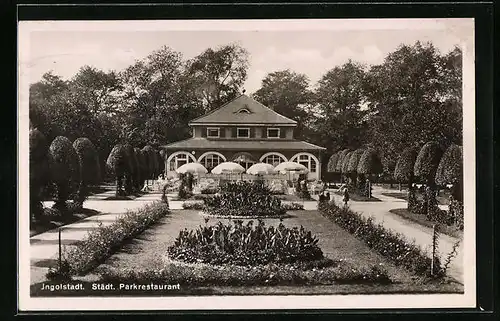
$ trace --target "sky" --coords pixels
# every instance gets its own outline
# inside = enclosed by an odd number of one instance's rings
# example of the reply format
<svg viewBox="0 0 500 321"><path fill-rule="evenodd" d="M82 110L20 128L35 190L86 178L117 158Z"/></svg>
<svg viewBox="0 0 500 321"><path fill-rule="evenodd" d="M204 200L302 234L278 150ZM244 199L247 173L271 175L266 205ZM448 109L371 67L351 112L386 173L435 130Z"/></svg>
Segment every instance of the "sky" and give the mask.
<svg viewBox="0 0 500 321"><path fill-rule="evenodd" d="M174 25L162 24L155 27L134 24L127 22L114 22L113 27L103 27L93 22L81 22L77 25L63 22L56 24L38 24L33 28L20 28L19 38L27 44L19 48L21 67L29 70L29 83L37 82L45 72L50 71L68 80L85 64L107 71L111 70L120 71L165 45L182 54L185 59L193 58L209 47L213 48L230 43L237 43L249 51L249 63L248 78L243 87L248 92L253 93L260 87L262 79L270 72L287 69L307 75L313 85L330 69L343 64L350 59L368 65L381 63L387 55L402 44L413 44L417 41L431 42L443 53L450 51L455 46L471 37L472 24L470 20L456 19L417 20L413 19L391 21L387 19L367 22L339 20L321 21L316 27L312 21L301 20L282 22L255 21L239 24L230 21L198 24L190 22L178 22Z"/></svg>

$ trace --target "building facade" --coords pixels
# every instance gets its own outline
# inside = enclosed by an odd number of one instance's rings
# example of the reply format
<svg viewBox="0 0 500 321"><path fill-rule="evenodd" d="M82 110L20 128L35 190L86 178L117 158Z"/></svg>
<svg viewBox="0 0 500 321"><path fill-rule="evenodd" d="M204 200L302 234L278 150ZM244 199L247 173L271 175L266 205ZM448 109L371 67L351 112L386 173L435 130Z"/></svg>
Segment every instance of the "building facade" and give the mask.
<svg viewBox="0 0 500 321"><path fill-rule="evenodd" d="M305 165L309 170L309 179L320 179L321 175L320 155L325 148L303 141L294 139L294 131L297 126L297 122L279 114L246 95L241 95L208 114L191 121L189 125L192 129L192 137L188 139L163 146L167 153L166 170L170 172L187 163L198 162L205 166L209 171L220 163L227 161L236 162L247 168L256 163L262 162L271 164L275 166L286 161L296 162Z"/></svg>

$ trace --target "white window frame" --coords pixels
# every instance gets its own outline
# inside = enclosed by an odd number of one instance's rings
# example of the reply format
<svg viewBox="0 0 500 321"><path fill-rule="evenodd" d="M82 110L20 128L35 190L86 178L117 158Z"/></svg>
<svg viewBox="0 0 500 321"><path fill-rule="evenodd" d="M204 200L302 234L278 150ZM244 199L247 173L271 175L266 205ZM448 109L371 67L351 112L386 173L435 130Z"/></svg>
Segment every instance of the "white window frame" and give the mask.
<svg viewBox="0 0 500 321"><path fill-rule="evenodd" d="M237 127L237 138L250 138L250 128L248 127ZM247 130L248 132L248 136L240 136L239 133L240 135L239 131L241 130Z"/></svg>
<svg viewBox="0 0 500 321"><path fill-rule="evenodd" d="M279 138L281 137L280 128L267 128L267 138L269 138L274 139ZM275 137L270 137L269 135L269 131L272 130L277 130L277 136Z"/></svg>
<svg viewBox="0 0 500 321"><path fill-rule="evenodd" d="M220 138L220 128L216 127L207 127L207 138ZM213 136L209 135L209 131L211 130L217 130L217 136Z"/></svg>

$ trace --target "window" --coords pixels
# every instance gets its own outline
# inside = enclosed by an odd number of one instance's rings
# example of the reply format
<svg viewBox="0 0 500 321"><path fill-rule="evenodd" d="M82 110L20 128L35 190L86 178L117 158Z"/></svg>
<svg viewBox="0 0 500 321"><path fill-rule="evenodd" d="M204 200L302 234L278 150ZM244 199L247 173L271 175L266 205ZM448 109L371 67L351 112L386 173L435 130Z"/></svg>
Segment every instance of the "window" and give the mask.
<svg viewBox="0 0 500 321"><path fill-rule="evenodd" d="M209 154L204 157L203 158L200 163L209 171L210 171L215 167L224 161L223 158L216 154Z"/></svg>
<svg viewBox="0 0 500 321"><path fill-rule="evenodd" d="M297 155L291 159L291 161L296 162L304 166L308 169L310 173L316 173L318 169L318 164L315 159L311 154L305 153L303 154L299 154L297 157Z"/></svg>
<svg viewBox="0 0 500 321"><path fill-rule="evenodd" d="M271 154L273 155L269 155L264 158L264 163L270 164L274 166L276 166L285 160L280 156L275 154Z"/></svg>
<svg viewBox="0 0 500 321"><path fill-rule="evenodd" d="M219 128L207 128L207 138L219 138L220 136L220 132Z"/></svg>
<svg viewBox="0 0 500 321"><path fill-rule="evenodd" d="M278 128L268 128L267 131L267 137L270 138L279 138L280 136L280 129Z"/></svg>
<svg viewBox="0 0 500 321"><path fill-rule="evenodd" d="M172 171L175 170L184 164L196 162L196 161L193 156L187 153L183 152L182 152L170 158L168 171Z"/></svg>
<svg viewBox="0 0 500 321"><path fill-rule="evenodd" d="M237 137L240 138L249 138L250 136L250 129L248 128L237 128Z"/></svg>

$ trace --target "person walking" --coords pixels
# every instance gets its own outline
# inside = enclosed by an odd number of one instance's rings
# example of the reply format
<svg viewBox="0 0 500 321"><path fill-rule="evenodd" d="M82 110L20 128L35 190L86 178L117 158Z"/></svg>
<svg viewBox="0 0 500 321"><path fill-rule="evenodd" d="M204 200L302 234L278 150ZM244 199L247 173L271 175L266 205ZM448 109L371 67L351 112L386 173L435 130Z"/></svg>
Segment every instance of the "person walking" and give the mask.
<svg viewBox="0 0 500 321"><path fill-rule="evenodd" d="M344 190L343 195L343 202L345 207L346 207L348 206L349 198L350 200L349 196L349 192L347 186Z"/></svg>

